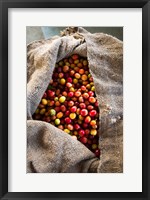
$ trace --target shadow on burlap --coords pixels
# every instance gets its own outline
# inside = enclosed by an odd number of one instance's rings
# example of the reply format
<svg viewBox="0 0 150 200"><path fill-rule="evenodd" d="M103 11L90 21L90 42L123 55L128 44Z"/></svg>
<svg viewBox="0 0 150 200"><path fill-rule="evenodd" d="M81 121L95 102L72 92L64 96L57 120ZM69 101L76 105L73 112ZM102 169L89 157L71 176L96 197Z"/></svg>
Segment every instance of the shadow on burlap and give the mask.
<svg viewBox="0 0 150 200"><path fill-rule="evenodd" d="M100 33L91 34L81 27L69 27L62 32L60 36L56 36L50 39L32 42L27 47L27 173L118 173L123 172L123 43L118 39L106 34ZM81 143L77 140L73 140L71 136L50 124L45 122L33 120L32 116L40 102L41 99L52 77L56 62L75 53L87 58L89 63L90 72L93 76L97 98L99 103L100 116L99 117L99 142L101 150L101 154L100 159L96 158L94 154Z"/></svg>

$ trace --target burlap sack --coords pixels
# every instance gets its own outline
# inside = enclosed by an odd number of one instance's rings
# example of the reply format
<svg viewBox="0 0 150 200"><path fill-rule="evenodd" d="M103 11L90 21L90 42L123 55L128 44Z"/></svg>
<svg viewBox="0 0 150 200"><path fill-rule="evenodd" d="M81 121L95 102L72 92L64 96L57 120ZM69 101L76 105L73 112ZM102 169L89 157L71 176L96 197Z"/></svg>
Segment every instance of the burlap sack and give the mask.
<svg viewBox="0 0 150 200"><path fill-rule="evenodd" d="M109 173L114 173L123 172L123 120L122 122L123 114L123 42L107 34L99 33L91 34L81 27L77 28L72 28L70 27L62 32L61 36L57 36L47 40L35 41L27 46L27 173L63 173L100 173L104 172ZM36 109L51 79L55 67L55 63L66 57L67 57L75 53L88 58L90 72L94 79L96 94L99 104L100 115L99 144L100 142L101 154L100 159L96 158L93 153L77 140L73 140L70 135L67 134L50 124L45 122L33 120L32 116Z"/></svg>

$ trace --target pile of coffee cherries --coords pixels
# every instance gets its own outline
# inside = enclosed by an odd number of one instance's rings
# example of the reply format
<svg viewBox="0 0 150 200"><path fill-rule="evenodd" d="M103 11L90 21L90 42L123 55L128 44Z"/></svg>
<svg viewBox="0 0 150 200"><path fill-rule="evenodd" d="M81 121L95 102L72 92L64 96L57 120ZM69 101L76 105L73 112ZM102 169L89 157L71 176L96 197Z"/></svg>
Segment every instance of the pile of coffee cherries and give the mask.
<svg viewBox="0 0 150 200"><path fill-rule="evenodd" d="M40 120L50 123L58 128L62 130L66 133L71 135L73 139L77 139L93 152L98 158L100 155L98 130L99 128L99 115L98 102L96 98L95 92L95 88L94 84L93 79L89 71L88 63L87 59L75 54L70 57L62 60L57 63L55 69L53 73L52 79L47 89L44 94L38 107L33 115L33 119Z"/></svg>

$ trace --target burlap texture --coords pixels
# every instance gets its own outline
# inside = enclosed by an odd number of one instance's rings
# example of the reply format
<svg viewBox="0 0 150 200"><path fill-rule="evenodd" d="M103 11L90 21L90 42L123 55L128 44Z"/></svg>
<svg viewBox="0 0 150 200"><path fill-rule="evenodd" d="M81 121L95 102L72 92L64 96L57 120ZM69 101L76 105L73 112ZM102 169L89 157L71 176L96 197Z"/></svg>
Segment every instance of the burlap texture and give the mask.
<svg viewBox="0 0 150 200"><path fill-rule="evenodd" d="M47 40L35 41L27 46L27 172L48 173L63 173L84 173L88 172L95 173L102 173L103 172L108 173L123 172L123 127L122 123L123 113L123 43L118 39L106 34L101 33L91 34L81 27L77 28L72 28L70 27L62 32L62 36L57 36ZM32 120L32 116L36 109L51 79L55 67L55 63L66 57L67 57L75 53L88 58L90 71L94 79L96 94L99 103L100 117L100 128L99 130L101 154L100 160L95 157L94 154L78 141L72 139L69 135L50 124L40 121Z"/></svg>

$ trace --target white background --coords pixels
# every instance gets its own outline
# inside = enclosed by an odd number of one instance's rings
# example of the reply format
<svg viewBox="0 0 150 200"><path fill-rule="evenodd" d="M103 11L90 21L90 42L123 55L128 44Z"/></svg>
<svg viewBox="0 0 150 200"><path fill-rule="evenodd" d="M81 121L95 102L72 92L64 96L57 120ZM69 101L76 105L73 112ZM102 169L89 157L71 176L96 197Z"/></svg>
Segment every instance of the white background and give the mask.
<svg viewBox="0 0 150 200"><path fill-rule="evenodd" d="M9 93L9 174L9 192L142 192L142 10L140 9L56 9L22 9L9 9ZM26 26L71 26L124 26L124 173L120 174L26 174Z"/></svg>

